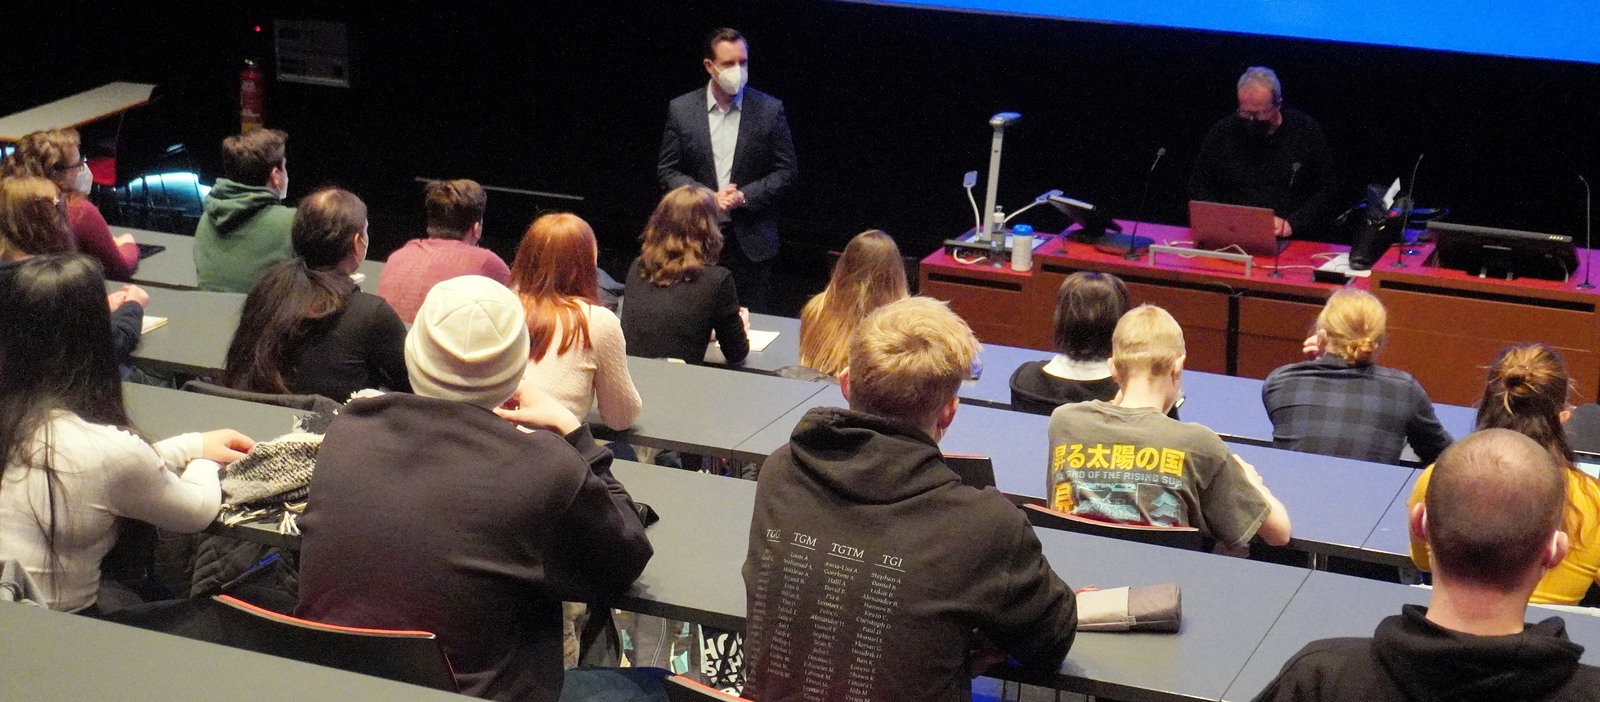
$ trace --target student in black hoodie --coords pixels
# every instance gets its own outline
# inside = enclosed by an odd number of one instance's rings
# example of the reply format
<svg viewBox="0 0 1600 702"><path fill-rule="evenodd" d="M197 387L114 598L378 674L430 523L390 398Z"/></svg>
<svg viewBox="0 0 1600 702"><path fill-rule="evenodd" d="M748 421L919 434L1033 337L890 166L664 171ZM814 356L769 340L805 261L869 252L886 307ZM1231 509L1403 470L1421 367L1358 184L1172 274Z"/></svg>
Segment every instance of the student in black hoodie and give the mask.
<svg viewBox="0 0 1600 702"><path fill-rule="evenodd" d="M1055 670L1073 642L1076 623L1075 595L1052 571L1024 515L996 490L968 487L943 463L937 442L958 410L956 392L979 348L969 328L941 302L917 296L889 304L870 314L850 338L849 365L839 378L850 409L818 408L806 413L787 444L772 455L761 470L744 573L748 606L746 650L749 678L742 695L763 702L801 699L968 700L971 676L982 672L971 652L987 639L1026 666Z"/></svg>
<svg viewBox="0 0 1600 702"><path fill-rule="evenodd" d="M1411 605L1380 623L1373 638L1343 638L1312 642L1297 654L1255 700L1600 700L1600 669L1578 664L1583 647L1568 640L1562 619L1554 616L1530 627L1524 624L1527 600L1545 571L1561 562L1568 549L1567 535L1560 530L1567 482L1546 450L1522 434L1500 428L1474 433L1446 450L1437 461L1425 500L1411 509L1410 526L1413 537L1427 541L1434 552L1434 587L1428 608Z"/></svg>

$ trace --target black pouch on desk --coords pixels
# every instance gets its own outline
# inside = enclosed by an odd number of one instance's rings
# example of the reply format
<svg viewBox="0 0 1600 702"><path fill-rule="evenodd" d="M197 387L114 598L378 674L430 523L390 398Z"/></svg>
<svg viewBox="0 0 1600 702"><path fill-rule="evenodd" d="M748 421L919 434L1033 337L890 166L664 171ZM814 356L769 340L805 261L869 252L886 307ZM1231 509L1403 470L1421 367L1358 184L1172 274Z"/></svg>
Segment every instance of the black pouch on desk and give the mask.
<svg viewBox="0 0 1600 702"><path fill-rule="evenodd" d="M1139 631L1178 632L1181 624L1181 592L1176 582L1158 585L1132 588L1126 587L1077 593L1078 631Z"/></svg>

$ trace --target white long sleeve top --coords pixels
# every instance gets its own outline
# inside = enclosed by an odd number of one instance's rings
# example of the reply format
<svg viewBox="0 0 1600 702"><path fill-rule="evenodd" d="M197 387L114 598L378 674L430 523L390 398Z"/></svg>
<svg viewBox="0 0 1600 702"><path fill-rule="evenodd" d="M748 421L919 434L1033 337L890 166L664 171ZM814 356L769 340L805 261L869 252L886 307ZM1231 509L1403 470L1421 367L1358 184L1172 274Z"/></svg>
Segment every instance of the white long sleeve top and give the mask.
<svg viewBox="0 0 1600 702"><path fill-rule="evenodd" d="M584 419L591 406L597 403L602 421L610 428L620 430L629 428L638 416L642 403L628 370L624 336L617 316L607 308L583 303L592 345L588 350L578 347L559 355L554 352L564 332L559 323L553 337L552 349L538 362L530 362L525 370L523 382L545 392L580 419Z"/></svg>
<svg viewBox="0 0 1600 702"><path fill-rule="evenodd" d="M204 448L200 433L188 433L152 445L116 427L88 423L72 412L58 411L35 439L34 456L45 449L47 435L51 465L61 480L55 495L56 562L50 562L44 531L49 523L49 482L43 469L7 464L0 476L0 560L16 559L43 590L45 602L53 610L75 612L95 604L100 580L100 562L116 543L116 517L135 518L173 531L194 532L204 529L218 514L221 498L218 463L200 458Z"/></svg>

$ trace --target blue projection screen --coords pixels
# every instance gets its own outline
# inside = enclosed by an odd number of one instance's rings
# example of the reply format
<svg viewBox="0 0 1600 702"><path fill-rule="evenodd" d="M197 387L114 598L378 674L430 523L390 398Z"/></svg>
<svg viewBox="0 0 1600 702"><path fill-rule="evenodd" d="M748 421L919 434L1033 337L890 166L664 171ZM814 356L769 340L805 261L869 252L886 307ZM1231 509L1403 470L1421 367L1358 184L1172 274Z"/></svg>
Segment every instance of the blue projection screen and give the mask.
<svg viewBox="0 0 1600 702"><path fill-rule="evenodd" d="M1153 26L1279 36L1531 58L1600 63L1600 0L924 0L916 3L892 0L873 4L905 5Z"/></svg>

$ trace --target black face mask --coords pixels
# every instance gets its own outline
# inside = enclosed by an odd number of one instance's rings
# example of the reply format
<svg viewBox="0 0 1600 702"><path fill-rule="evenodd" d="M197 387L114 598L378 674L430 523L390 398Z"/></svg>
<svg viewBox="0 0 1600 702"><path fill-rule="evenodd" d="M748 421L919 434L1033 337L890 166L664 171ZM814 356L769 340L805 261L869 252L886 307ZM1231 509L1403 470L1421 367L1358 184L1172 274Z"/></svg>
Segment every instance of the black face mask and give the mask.
<svg viewBox="0 0 1600 702"><path fill-rule="evenodd" d="M1272 122L1268 120L1264 120L1244 119L1246 133L1252 137L1261 140L1265 140L1270 136L1270 132L1273 126Z"/></svg>

